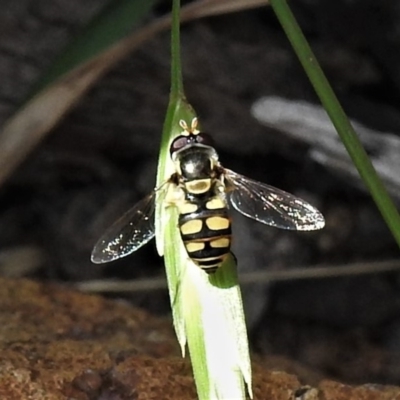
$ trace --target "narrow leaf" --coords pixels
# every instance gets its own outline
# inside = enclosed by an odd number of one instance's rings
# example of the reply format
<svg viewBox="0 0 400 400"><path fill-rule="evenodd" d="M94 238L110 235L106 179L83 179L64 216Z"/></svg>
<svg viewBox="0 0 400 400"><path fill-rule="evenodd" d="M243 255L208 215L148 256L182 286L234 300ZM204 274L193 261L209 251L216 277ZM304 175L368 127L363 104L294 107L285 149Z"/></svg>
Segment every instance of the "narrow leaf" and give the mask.
<svg viewBox="0 0 400 400"><path fill-rule="evenodd" d="M76 38L72 40L52 64L41 79L33 88L29 97L31 97L58 78L79 65L97 56L106 49L123 38L136 27L143 18L149 13L157 0L119 0L109 2L107 6L84 28Z"/></svg>
<svg viewBox="0 0 400 400"><path fill-rule="evenodd" d="M218 270L214 276L210 277L190 260L181 240L177 223L178 213L176 207L168 206L168 202L156 202L156 243L159 254L164 255L168 285L175 329L183 354L187 343L189 348L198 395L201 400L218 399L246 399L246 383L251 396L251 373L249 353L242 302L236 274L236 267L232 257ZM179 0L173 0L173 16L171 40L171 94L162 136L157 178L157 187L163 187L175 170L169 152L170 142L183 131L178 121L183 120L189 125L196 114L186 101L183 91L179 43Z"/></svg>
<svg viewBox="0 0 400 400"><path fill-rule="evenodd" d="M286 0L270 0L270 3L278 18L302 65L323 105L338 133L360 175L371 194L387 225L391 232L400 247L400 216L385 187L376 172L370 160L357 135L343 110L304 36L289 7Z"/></svg>

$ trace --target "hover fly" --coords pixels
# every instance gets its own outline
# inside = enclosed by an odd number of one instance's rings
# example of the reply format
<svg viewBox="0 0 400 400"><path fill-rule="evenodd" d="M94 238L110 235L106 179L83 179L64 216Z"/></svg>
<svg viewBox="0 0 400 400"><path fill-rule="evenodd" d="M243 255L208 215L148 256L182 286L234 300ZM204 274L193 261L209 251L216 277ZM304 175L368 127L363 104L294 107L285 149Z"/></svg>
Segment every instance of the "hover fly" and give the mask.
<svg viewBox="0 0 400 400"><path fill-rule="evenodd" d="M91 258L93 263L106 263L127 256L151 240L155 236L154 216L156 197L167 206L178 207L179 217L177 223L188 256L195 264L208 273L214 273L221 265L230 252L231 240L231 223L229 204L242 214L259 222L282 229L301 230L306 231L319 229L324 226L324 218L318 210L306 202L286 192L260 182L255 181L225 168L220 164L210 136L198 130L197 118L193 118L190 128L185 121L181 120L180 125L183 130L180 135L173 140L170 147L170 154L175 167L175 173L162 185L140 201L107 230L94 247Z"/></svg>

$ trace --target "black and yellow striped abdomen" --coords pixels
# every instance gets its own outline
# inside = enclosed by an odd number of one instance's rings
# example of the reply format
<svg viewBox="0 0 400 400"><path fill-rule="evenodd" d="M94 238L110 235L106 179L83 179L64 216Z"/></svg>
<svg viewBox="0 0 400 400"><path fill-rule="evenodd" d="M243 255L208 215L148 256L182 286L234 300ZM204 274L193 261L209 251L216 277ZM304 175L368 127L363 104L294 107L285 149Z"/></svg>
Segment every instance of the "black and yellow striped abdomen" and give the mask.
<svg viewBox="0 0 400 400"><path fill-rule="evenodd" d="M197 196L188 195L186 200L180 209L179 224L182 239L189 256L195 263L207 273L214 273L222 263L230 251L231 237L231 224L226 203L223 198L210 192Z"/></svg>

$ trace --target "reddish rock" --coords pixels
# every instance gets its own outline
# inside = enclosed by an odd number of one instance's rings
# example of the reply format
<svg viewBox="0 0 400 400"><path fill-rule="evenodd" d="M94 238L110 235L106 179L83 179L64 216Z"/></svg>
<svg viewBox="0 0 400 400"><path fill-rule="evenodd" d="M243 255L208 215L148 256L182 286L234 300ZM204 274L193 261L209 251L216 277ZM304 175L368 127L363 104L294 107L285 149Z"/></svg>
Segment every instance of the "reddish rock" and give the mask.
<svg viewBox="0 0 400 400"><path fill-rule="evenodd" d="M0 279L0 347L2 356L0 360L0 400L162 400L197 399L189 360L179 358L179 349L169 320L153 317L144 312L126 304L76 292L60 286L23 280L12 280ZM283 372L267 370L256 363L253 367L253 389L256 400L400 400L400 388L369 385L354 387L324 380L316 387L302 386L296 376Z"/></svg>

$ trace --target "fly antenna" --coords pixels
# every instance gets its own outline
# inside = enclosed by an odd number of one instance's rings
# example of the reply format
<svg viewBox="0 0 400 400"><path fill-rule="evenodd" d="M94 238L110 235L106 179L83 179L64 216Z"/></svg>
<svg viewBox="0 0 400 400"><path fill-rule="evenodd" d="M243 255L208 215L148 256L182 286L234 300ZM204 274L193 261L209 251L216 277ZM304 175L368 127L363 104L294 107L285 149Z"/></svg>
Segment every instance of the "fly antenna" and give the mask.
<svg viewBox="0 0 400 400"><path fill-rule="evenodd" d="M181 127L185 132L189 132L189 128L185 120L181 119L179 122L179 124Z"/></svg>
<svg viewBox="0 0 400 400"><path fill-rule="evenodd" d="M191 122L191 132L194 134L198 134L200 131L197 129L198 125L198 118L196 117L194 117Z"/></svg>
<svg viewBox="0 0 400 400"><path fill-rule="evenodd" d="M193 134L197 134L201 132L197 129L198 125L198 121L197 117L194 117L191 122L190 129L186 121L182 119L179 122L179 124L183 130L182 134L186 136L186 135Z"/></svg>

